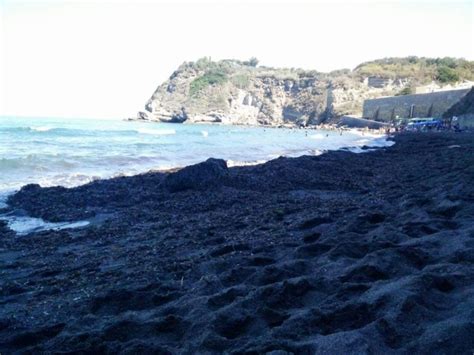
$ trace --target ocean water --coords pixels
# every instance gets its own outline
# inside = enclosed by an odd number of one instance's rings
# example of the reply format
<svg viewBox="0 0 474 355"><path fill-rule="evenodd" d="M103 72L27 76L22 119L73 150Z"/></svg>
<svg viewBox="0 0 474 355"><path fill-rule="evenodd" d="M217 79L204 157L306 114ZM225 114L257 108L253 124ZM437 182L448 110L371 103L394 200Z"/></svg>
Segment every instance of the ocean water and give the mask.
<svg viewBox="0 0 474 355"><path fill-rule="evenodd" d="M0 117L0 207L4 204L7 195L29 183L37 183L43 186L52 186L59 185L69 187L81 185L96 179L124 175L131 175L155 169L165 169L183 166L200 162L210 157L226 159L230 165L249 164L266 161L281 156L297 156L307 154L318 154L323 151L351 147L355 149L363 145L381 146L387 144L384 138L366 135L355 132L345 132L341 135L333 131L214 125L196 125L141 122L131 122L115 120Z"/></svg>

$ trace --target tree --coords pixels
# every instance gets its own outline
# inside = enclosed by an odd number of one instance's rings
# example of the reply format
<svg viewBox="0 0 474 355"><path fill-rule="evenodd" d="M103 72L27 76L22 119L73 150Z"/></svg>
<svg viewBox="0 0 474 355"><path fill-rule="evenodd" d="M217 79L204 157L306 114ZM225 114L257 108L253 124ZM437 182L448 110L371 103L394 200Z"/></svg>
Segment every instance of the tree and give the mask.
<svg viewBox="0 0 474 355"><path fill-rule="evenodd" d="M251 57L248 61L244 61L244 65L253 66L251 67L256 67L258 65L259 61L256 57Z"/></svg>
<svg viewBox="0 0 474 355"><path fill-rule="evenodd" d="M443 83L451 82L455 82L459 80L459 76L456 71L446 66L442 66L438 68L438 71L436 79Z"/></svg>

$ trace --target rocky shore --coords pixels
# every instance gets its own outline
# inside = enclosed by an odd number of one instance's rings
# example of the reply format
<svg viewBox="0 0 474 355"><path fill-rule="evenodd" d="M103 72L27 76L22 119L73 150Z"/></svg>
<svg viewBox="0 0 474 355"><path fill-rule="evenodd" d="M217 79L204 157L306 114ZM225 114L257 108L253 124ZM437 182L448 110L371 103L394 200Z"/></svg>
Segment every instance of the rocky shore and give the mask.
<svg viewBox="0 0 474 355"><path fill-rule="evenodd" d="M171 354L215 353L280 354L440 353L473 354L474 338L474 137L466 133L399 134L394 146L360 154L340 150L314 157L280 158L258 166L228 168L223 160L212 160L171 173L155 173L98 181L73 189L26 186L9 200L10 209L22 209L32 216L52 221L74 221L94 218L96 222L84 228L36 233L19 237L0 223L0 353L148 353Z"/></svg>

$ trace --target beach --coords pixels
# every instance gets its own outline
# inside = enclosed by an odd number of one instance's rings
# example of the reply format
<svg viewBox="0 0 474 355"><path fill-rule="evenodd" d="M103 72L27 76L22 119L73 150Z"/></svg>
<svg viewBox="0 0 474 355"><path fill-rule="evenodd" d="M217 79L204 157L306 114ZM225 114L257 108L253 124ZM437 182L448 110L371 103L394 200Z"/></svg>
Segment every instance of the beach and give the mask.
<svg viewBox="0 0 474 355"><path fill-rule="evenodd" d="M16 210L52 222L90 221L83 227L17 236L0 220L0 353L150 353L171 354L216 353L275 354L445 353L472 354L474 347L474 137L468 133L410 133L394 136L395 145L374 149L362 146L360 155L343 149L316 156L274 159L262 165L227 167L225 160L214 159L173 172L155 172L95 181L76 188L27 186L9 198L7 211Z"/></svg>
<svg viewBox="0 0 474 355"><path fill-rule="evenodd" d="M128 122L117 120L95 119L69 119L33 117L0 117L0 209L6 200L6 196L27 184L36 183L44 187L53 186L75 187L95 180L123 176L132 176L152 170L164 170L182 167L198 163L210 157L225 159L231 165L244 165L260 163L282 156L294 156L318 154L323 151L339 149L343 147L360 147L366 143L385 145L384 138L362 136L359 132L347 131L342 135L329 127L313 130L208 124L171 124L152 122Z"/></svg>

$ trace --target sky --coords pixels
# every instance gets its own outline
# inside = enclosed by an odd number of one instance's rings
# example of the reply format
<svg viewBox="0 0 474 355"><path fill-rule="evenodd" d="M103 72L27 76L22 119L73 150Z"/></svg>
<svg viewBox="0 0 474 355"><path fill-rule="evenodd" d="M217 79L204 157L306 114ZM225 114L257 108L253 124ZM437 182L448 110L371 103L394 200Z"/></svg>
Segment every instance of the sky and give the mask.
<svg viewBox="0 0 474 355"><path fill-rule="evenodd" d="M328 71L344 68L353 68L362 62L385 57L412 55L430 57L451 56L474 60L474 1L426 1L422 0L376 1L250 1L203 1L37 0L0 0L0 115L55 117L121 118L134 116L144 105L158 85L168 78L181 63L209 56L214 60L232 58L244 60L256 56L262 65L278 67L290 67Z"/></svg>

